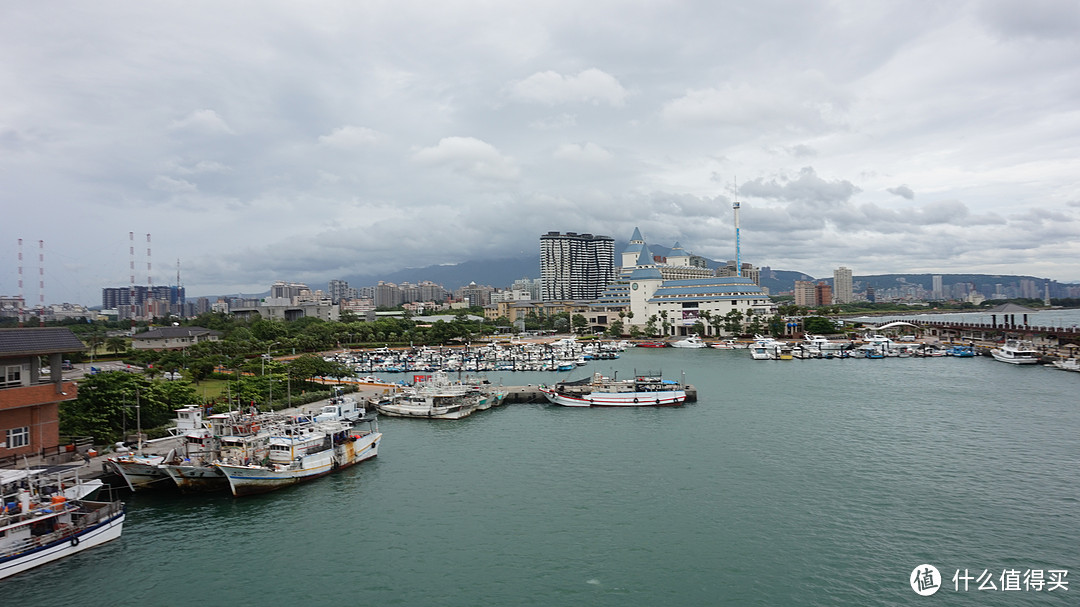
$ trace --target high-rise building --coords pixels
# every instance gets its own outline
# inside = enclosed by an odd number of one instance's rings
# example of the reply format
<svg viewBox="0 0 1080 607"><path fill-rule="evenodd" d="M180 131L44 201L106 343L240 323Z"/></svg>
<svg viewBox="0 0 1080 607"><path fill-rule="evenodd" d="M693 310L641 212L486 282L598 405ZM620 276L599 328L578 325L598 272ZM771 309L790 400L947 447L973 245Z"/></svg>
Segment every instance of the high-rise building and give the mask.
<svg viewBox="0 0 1080 607"><path fill-rule="evenodd" d="M553 231L540 237L541 251L541 262L542 300L547 301L597 299L603 292L605 287L615 279L614 252L614 239L606 236L569 232L565 234Z"/></svg>
<svg viewBox="0 0 1080 607"><path fill-rule="evenodd" d="M944 299L943 279L942 275L932 275L932 281L931 298L937 300Z"/></svg>
<svg viewBox="0 0 1080 607"><path fill-rule="evenodd" d="M817 305L816 296L816 287L814 281L806 281L796 280L794 283L794 305L804 307L813 307Z"/></svg>
<svg viewBox="0 0 1080 607"><path fill-rule="evenodd" d="M333 303L338 303L344 299L354 299L358 297L357 289L350 287L347 281L337 279L328 281L328 293Z"/></svg>
<svg viewBox="0 0 1080 607"><path fill-rule="evenodd" d="M818 282L815 286L815 305L819 306L830 305L833 300L832 289L828 283L824 282Z"/></svg>
<svg viewBox="0 0 1080 607"><path fill-rule="evenodd" d="M844 267L840 267L834 270L833 285L833 303L839 304L850 303L854 301L853 290L853 282L851 269ZM824 304L830 302L821 302Z"/></svg>

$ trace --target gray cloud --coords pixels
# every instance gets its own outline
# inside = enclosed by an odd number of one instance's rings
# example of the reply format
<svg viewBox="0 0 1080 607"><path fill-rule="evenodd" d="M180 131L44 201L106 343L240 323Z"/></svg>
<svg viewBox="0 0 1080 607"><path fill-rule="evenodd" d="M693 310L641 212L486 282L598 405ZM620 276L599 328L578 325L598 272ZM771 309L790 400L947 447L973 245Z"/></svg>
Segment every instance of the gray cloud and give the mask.
<svg viewBox="0 0 1080 607"><path fill-rule="evenodd" d="M675 10L665 3L501 5L465 0L442 7L423 2L297 4L272 0L261 3L258 21L245 8L196 0L181 7L67 3L61 12L32 2L12 6L1 23L0 185L5 207L31 210L1 224L0 294L15 293L14 242L46 240L47 301L97 302L101 287L129 281L127 231L154 233L155 267L171 269L179 257L190 294L263 290L274 279L305 280L317 286L341 275L536 252L539 235L552 229L608 234L622 241L639 225L650 241L721 259L733 258L732 202L738 182L745 260L821 276L842 264L861 272L962 271L1032 273L1080 281L1073 259L1080 257L1075 149L1080 145L1074 101L1080 96L1076 3L1036 2L941 3L915 11L900 0L858 4L766 0L751 7L693 0Z"/></svg>
<svg viewBox="0 0 1080 607"><path fill-rule="evenodd" d="M914 191L909 187L905 185L901 185L896 187L887 189L888 192L903 198L910 200L914 199L915 195Z"/></svg>

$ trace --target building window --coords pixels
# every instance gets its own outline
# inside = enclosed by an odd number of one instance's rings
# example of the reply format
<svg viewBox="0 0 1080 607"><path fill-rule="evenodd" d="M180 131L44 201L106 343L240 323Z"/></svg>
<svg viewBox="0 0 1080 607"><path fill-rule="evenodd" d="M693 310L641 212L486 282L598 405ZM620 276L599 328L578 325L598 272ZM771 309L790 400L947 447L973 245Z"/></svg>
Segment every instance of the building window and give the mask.
<svg viewBox="0 0 1080 607"><path fill-rule="evenodd" d="M14 386L21 385L22 365L15 365L3 367L3 373L0 377L0 387Z"/></svg>
<svg viewBox="0 0 1080 607"><path fill-rule="evenodd" d="M11 449L28 446L30 437L29 427L22 427L20 428L9 429L6 431L7 437L7 447Z"/></svg>

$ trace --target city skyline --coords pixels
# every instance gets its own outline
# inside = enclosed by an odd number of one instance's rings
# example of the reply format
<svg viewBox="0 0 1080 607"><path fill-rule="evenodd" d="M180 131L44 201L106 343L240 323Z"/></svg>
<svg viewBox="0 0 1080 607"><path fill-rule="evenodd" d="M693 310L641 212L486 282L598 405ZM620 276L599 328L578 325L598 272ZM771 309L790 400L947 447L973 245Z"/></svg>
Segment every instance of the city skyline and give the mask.
<svg viewBox="0 0 1080 607"><path fill-rule="evenodd" d="M45 302L94 302L101 287L129 284L129 231L137 235L136 282L173 285L179 259L183 286L193 295L261 291L274 280L298 277L323 285L333 278L531 254L537 235L552 231L624 235L639 227L649 242L674 243L710 259L735 259L734 200L739 200L742 259L825 277L840 265L866 273L971 273L1025 275L1080 282L1080 162L1074 83L1080 82L1080 4L1007 0L939 4L912 11L908 2L685 2L504 4L461 1L442 6L408 0L391 5L332 1L311 6L269 0L254 8L197 1L178 5L17 4L0 24L1 80L8 101L0 109L0 192L9 218L0 224L0 295L19 296L16 241L23 238L23 297L38 304L38 242L44 240ZM146 272L142 238L153 233L153 271Z"/></svg>

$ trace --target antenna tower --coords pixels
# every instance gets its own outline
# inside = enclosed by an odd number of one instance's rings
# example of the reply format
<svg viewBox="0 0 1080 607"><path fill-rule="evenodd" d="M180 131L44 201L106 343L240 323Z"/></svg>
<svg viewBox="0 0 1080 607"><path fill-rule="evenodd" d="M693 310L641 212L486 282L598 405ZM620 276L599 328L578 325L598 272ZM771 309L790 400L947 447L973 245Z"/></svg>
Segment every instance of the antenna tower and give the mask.
<svg viewBox="0 0 1080 607"><path fill-rule="evenodd" d="M740 230L739 217L740 203L738 200L737 178L735 178L735 199L732 205L734 216L736 264L736 277L742 277L740 241Z"/></svg>
<svg viewBox="0 0 1080 607"><path fill-rule="evenodd" d="M19 297L22 302L22 307L25 308L25 303L23 285L23 239L19 237L18 242L18 292Z"/></svg>
<svg viewBox="0 0 1080 607"><path fill-rule="evenodd" d="M39 239L39 324L44 327L45 311L44 280L44 241Z"/></svg>
<svg viewBox="0 0 1080 607"><path fill-rule="evenodd" d="M130 278L129 303L131 327L134 328L135 322L135 302L136 298L135 281L135 256L134 233L132 230L129 234L129 256Z"/></svg>
<svg viewBox="0 0 1080 607"><path fill-rule="evenodd" d="M147 250L146 254L147 264L147 283L148 289L152 289L153 284L152 280L151 267L151 234L147 232L146 236Z"/></svg>

